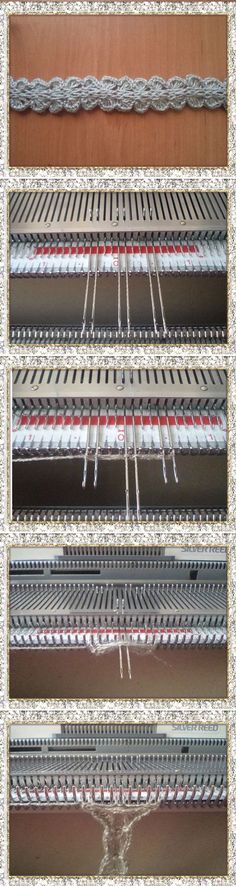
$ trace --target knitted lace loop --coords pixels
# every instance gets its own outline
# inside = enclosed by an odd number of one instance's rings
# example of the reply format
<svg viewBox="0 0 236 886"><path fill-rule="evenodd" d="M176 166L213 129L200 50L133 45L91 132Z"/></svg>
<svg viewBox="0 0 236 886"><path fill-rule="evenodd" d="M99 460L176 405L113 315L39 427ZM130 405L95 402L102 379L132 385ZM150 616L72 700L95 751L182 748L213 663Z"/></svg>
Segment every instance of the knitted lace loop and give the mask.
<svg viewBox="0 0 236 886"><path fill-rule="evenodd" d="M110 76L105 76L100 80L92 76L88 76L82 79L73 76L64 80L59 77L54 77L49 82L39 78L29 81L24 77L17 80L10 78L10 106L12 110L19 111L31 110L41 114L48 111L54 114L64 111L75 113L82 109L87 111L99 108L108 112L115 111L127 112L133 110L139 113L144 113L150 109L157 111L165 111L169 109L181 110L186 106L197 109L205 107L212 110L222 107L226 109L227 101L226 81L221 81L213 77L203 78L193 75L189 75L183 78L176 76L166 80L156 75L148 80L142 78L132 79L127 76L118 79Z"/></svg>

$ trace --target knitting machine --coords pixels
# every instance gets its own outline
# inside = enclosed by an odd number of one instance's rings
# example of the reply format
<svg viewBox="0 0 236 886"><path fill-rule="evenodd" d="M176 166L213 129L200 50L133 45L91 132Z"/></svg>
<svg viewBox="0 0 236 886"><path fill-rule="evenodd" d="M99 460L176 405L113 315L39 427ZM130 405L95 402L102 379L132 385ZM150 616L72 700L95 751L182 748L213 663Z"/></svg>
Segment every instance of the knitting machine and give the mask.
<svg viewBox="0 0 236 886"><path fill-rule="evenodd" d="M84 805L128 806L146 804L157 804L161 808L166 807L185 808L190 806L219 808L226 805L226 746L225 727L214 725L208 727L196 725L184 726L111 724L97 725L83 725L62 726L62 732L50 738L22 739L12 739L10 743L10 801L14 808L31 807L80 807Z"/></svg>
<svg viewBox="0 0 236 886"><path fill-rule="evenodd" d="M169 648L223 646L226 642L226 550L162 548L107 548L43 549L39 552L29 549L11 551L10 572L10 647L23 649L76 648L104 651L118 647L120 662L120 676L123 677L122 649L126 653L128 672L131 679L131 663L129 649L134 648L144 650L157 647Z"/></svg>
<svg viewBox="0 0 236 886"><path fill-rule="evenodd" d="M10 200L10 311L11 341L15 343L55 344L142 342L186 343L221 343L226 341L227 302L226 291L226 222L227 200L223 192L35 192L12 192Z"/></svg>
<svg viewBox="0 0 236 886"><path fill-rule="evenodd" d="M14 370L13 379L12 456L13 460L13 517L18 520L123 520L224 519L226 514L227 482L226 437L226 370L181 369L137 370L35 369Z"/></svg>

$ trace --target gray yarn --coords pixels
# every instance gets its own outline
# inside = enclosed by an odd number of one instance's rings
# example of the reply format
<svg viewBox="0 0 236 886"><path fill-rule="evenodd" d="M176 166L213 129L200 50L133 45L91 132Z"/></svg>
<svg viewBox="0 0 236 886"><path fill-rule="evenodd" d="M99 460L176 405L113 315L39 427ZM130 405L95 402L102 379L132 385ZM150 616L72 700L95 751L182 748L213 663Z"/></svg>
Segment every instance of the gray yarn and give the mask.
<svg viewBox="0 0 236 886"><path fill-rule="evenodd" d="M31 81L23 77L17 80L10 78L10 106L12 110L19 111L33 110L38 113L49 111L54 114L64 111L75 113L81 109L92 110L98 107L105 111L117 111L127 112L133 110L139 113L144 113L150 109L157 111L165 111L169 109L182 110L186 105L196 109L205 107L213 110L222 107L226 108L227 101L226 82L211 77L203 78L193 75L189 75L183 78L176 76L166 80L156 76L146 80L141 78L131 79L126 76L119 79L107 76L99 80L92 76L88 76L83 79L75 77L70 77L64 80L58 77L52 78L49 82L38 78Z"/></svg>

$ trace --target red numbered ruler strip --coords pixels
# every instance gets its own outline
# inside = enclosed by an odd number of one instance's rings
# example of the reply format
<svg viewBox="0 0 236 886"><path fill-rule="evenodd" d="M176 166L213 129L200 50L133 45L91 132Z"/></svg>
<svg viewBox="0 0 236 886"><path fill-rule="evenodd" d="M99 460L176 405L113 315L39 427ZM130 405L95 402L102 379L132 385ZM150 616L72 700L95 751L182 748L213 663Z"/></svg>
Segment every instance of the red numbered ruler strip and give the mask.
<svg viewBox="0 0 236 886"><path fill-rule="evenodd" d="M226 273L226 243L222 241L207 240L201 241L167 241L153 242L147 241L132 242L102 242L98 244L81 242L29 243L12 244L10 258L10 270L12 275L42 275L73 274L103 272L118 272L125 273L127 268L129 272L174 273L212 272L219 273Z"/></svg>
<svg viewBox="0 0 236 886"><path fill-rule="evenodd" d="M224 450L226 446L226 415L224 411L204 410L163 410L140 413L136 411L117 412L101 410L100 412L85 410L83 412L66 410L35 410L15 413L13 417L13 427L12 431L13 449L28 451L33 450L83 451L87 448L91 451L111 449L123 450L126 437L127 450L133 451L135 447L140 451L151 450L202 450Z"/></svg>

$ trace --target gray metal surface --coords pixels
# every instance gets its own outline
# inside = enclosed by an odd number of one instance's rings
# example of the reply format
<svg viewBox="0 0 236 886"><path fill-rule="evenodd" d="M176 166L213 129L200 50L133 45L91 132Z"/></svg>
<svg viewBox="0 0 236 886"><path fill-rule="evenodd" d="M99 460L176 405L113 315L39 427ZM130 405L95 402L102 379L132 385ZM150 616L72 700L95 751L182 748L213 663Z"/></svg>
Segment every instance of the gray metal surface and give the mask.
<svg viewBox="0 0 236 886"><path fill-rule="evenodd" d="M80 403L85 406L92 404L104 406L109 402L109 406L140 406L144 408L151 403L158 403L159 407L177 405L211 407L221 408L226 402L226 388L227 372L221 369L205 370L198 369L134 370L111 369L107 370L35 369L13 370L13 406L72 406Z"/></svg>
<svg viewBox="0 0 236 886"><path fill-rule="evenodd" d="M39 507L34 506L22 507L15 506L13 509L13 518L16 523L54 523L61 524L86 522L87 523L101 523L105 522L114 523L121 522L125 523L126 517L126 512L124 507L119 509L115 508L91 508ZM151 508L143 508L141 516L142 521L148 523L179 523L179 521L190 523L218 523L225 522L227 518L227 513L226 508L221 507L217 508L177 507L157 507L154 512ZM137 517L136 510L133 506L130 510L130 521L136 523Z"/></svg>
<svg viewBox="0 0 236 886"><path fill-rule="evenodd" d="M222 732L218 726L214 727L197 725L184 727L184 734L181 734L181 725L166 726L166 724L146 723L125 723L91 723L61 724L61 732L48 737L20 738L10 739L10 753L14 755L42 753L44 757L49 753L67 754L86 750L96 752L130 752L138 748L138 753L158 753L163 754L202 753L206 754L213 753L221 754L226 752L226 741L225 734L218 734ZM216 727L217 736L213 735Z"/></svg>
<svg viewBox="0 0 236 886"><path fill-rule="evenodd" d="M175 784L188 781L199 784L204 783L205 779L219 779L219 784L226 775L226 758L224 754L181 754L158 755L154 754L136 754L134 748L132 755L127 752L124 756L120 753L109 755L103 752L99 755L95 753L64 756L50 754L45 757L38 755L27 757L26 753L21 757L11 755L11 779L13 784L17 784L19 779L26 777L29 784L33 776L45 777L48 784L67 784L74 775L78 784L81 778L86 778L90 784L95 783L96 776L105 776L107 783L114 783L115 776L121 777L126 775L125 783L130 784L130 777L143 775L147 781L150 776L154 777L156 783L163 779L167 785L172 775Z"/></svg>
<svg viewBox="0 0 236 886"><path fill-rule="evenodd" d="M165 334L161 328L156 336L151 328L139 329L131 329L132 342L137 344L154 342L162 344L196 344L200 345L207 344L226 344L227 332L226 327L207 327L201 328L195 327L169 328ZM82 329L70 327L65 327L14 325L10 329L11 343L23 345L28 344L66 344L71 345L83 342L91 342L91 338L89 330L82 338ZM112 329L100 328L94 331L93 342L98 344L105 343L115 344L116 343L127 341L126 331L125 330L120 334L117 328Z"/></svg>
<svg viewBox="0 0 236 886"><path fill-rule="evenodd" d="M12 551L10 565L10 579L13 587L15 582L23 585L31 580L50 581L73 579L91 581L126 580L161 581L190 581L226 583L227 566L226 557L226 552L213 549L208 550L202 549L197 555L195 550L190 548L186 550L172 549L171 554L167 549L156 547L124 547L120 548L113 546L107 547L68 547L60 557L56 554L52 559L46 548L42 548L42 557L35 560L29 547L28 552L28 559L25 559L25 549L20 560L15 558Z"/></svg>
<svg viewBox="0 0 236 886"><path fill-rule="evenodd" d="M218 343L226 339L227 308L226 299L226 247L227 195L223 192L160 192L129 192L14 192L10 197L11 252L10 257L10 333L12 342L22 345L26 343L38 344L102 342L167 343Z"/></svg>
<svg viewBox="0 0 236 886"><path fill-rule="evenodd" d="M157 550L152 552L143 550L121 553L115 551L100 552L100 557L89 556L89 552L54 559L37 561L13 561L10 565L10 645L14 648L58 648L69 645L92 648L122 644L146 647L166 644L180 648L184 645L218 646L226 643L226 561L220 559L212 552L207 562L197 562L191 559L191 551L188 560L166 557Z"/></svg>
<svg viewBox="0 0 236 886"><path fill-rule="evenodd" d="M10 747L10 792L12 805L51 804L111 803L117 805L133 803L151 802L163 805L170 803L176 806L189 803L214 805L218 806L226 802L226 738L214 738L203 736L189 736L168 737L163 724L163 734L157 734L156 724L146 725L93 725L85 724L64 726L62 734L50 739L20 739L12 741Z"/></svg>
<svg viewBox="0 0 236 886"><path fill-rule="evenodd" d="M144 585L140 582L126 584L122 582L109 584L76 582L67 581L63 578L56 583L39 583L35 581L24 585L15 582L11 589L11 617L13 625L62 624L102 624L105 614L111 624L128 624L177 625L198 624L221 625L225 623L226 596L225 586L221 584L173 583L164 584L149 583Z"/></svg>
<svg viewBox="0 0 236 886"><path fill-rule="evenodd" d="M124 232L161 232L163 237L169 232L177 232L184 237L187 232L197 232L200 237L219 237L224 239L226 232L226 211L227 201L225 193L205 192L109 192L105 193L95 192L35 192L25 191L12 193L10 200L10 228L12 237L31 239L40 236L47 238L54 235L89 233Z"/></svg>

